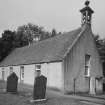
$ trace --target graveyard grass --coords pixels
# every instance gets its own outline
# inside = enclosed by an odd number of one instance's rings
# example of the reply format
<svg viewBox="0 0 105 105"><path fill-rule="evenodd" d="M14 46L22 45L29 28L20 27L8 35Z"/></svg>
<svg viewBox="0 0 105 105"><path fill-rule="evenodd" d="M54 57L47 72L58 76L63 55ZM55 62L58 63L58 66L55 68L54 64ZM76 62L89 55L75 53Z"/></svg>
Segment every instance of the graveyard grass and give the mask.
<svg viewBox="0 0 105 105"><path fill-rule="evenodd" d="M32 100L32 94L33 90L32 87L28 86L30 87L26 86L28 87L24 86L24 88L22 85L18 85L18 92L17 94L13 94L5 92L3 92L3 88L4 89L6 88L6 84L4 82L0 81L0 105L83 105L85 104L81 103L77 100L72 99L68 98L64 98L63 96L60 96L59 92L58 92L47 90L46 97L47 97L47 101L38 103L30 103L30 100Z"/></svg>

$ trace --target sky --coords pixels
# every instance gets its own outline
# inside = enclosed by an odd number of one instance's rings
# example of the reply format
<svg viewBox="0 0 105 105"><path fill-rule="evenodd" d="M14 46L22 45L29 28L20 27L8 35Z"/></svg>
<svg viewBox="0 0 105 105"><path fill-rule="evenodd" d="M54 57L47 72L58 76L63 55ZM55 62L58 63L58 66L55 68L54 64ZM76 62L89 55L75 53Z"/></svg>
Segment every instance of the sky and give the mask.
<svg viewBox="0 0 105 105"><path fill-rule="evenodd" d="M76 29L81 26L81 13L78 11L84 7L84 2L87 0L0 0L0 33L1 33L5 30L9 29L12 30L16 30L17 27L23 25L23 24L32 23L37 25L42 26L47 30L51 31L51 29L55 28L57 31L66 32ZM92 23L93 34L99 34L103 39L105 36L105 0L90 0L90 7L96 12L93 14Z"/></svg>

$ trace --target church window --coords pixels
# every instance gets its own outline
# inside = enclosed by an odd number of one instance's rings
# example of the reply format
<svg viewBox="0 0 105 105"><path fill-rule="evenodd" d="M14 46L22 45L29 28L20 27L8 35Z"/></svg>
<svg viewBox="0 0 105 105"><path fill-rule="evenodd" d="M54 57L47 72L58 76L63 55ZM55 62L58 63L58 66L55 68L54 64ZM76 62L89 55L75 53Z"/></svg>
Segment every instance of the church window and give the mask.
<svg viewBox="0 0 105 105"><path fill-rule="evenodd" d="M20 75L22 81L24 78L24 66L21 66L20 69Z"/></svg>
<svg viewBox="0 0 105 105"><path fill-rule="evenodd" d="M85 56L85 76L90 76L90 62L91 58L90 60L91 56L87 54Z"/></svg>
<svg viewBox="0 0 105 105"><path fill-rule="evenodd" d="M13 72L13 67L10 67L10 74L14 73Z"/></svg>

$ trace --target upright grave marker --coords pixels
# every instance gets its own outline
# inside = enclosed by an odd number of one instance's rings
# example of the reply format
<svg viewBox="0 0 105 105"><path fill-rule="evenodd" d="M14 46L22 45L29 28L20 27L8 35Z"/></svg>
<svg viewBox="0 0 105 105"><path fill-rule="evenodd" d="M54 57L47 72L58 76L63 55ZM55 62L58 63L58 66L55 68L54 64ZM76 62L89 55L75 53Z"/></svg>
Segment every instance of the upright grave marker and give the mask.
<svg viewBox="0 0 105 105"><path fill-rule="evenodd" d="M41 100L45 99L46 88L47 78L45 76L41 75L41 71L38 70L37 73L37 75L35 79L34 85L33 98L35 100Z"/></svg>
<svg viewBox="0 0 105 105"><path fill-rule="evenodd" d="M13 72L12 74L7 77L7 92L16 93L17 93L18 78L17 75Z"/></svg>

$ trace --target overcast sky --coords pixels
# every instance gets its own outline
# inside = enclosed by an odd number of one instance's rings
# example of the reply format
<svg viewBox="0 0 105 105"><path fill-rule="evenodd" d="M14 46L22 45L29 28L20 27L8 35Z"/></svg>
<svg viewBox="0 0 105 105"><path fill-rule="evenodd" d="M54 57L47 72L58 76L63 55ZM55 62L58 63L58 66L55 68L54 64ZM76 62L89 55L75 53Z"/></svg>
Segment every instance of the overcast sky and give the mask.
<svg viewBox="0 0 105 105"><path fill-rule="evenodd" d="M53 28L57 29L57 31L70 31L79 27L80 27L81 23L81 15L79 11L80 9L84 7L84 4L85 0L0 0L0 34L3 30L10 29L15 30L18 26L29 23L29 22L45 27L45 29L49 30L49 31ZM93 32L96 34L100 34L101 37L105 37L105 0L89 0L91 1L90 5L95 12L93 16L92 24Z"/></svg>

